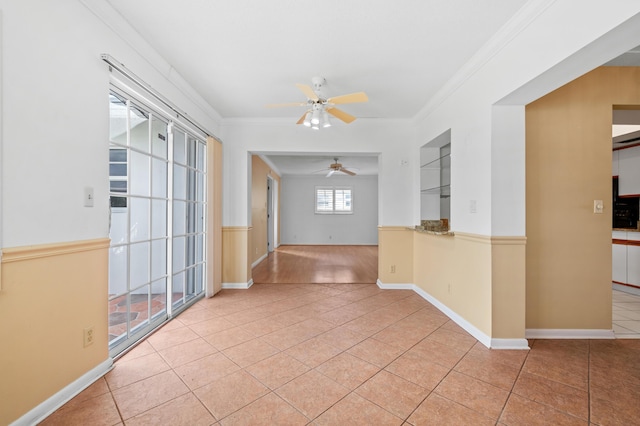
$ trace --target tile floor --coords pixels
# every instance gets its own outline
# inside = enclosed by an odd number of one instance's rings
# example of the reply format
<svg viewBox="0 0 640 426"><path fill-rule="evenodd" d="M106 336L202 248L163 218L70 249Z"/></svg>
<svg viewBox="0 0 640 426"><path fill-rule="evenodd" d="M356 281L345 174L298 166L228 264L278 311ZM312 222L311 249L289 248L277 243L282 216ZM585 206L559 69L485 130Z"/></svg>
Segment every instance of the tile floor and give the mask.
<svg viewBox="0 0 640 426"><path fill-rule="evenodd" d="M640 338L640 296L624 292L617 290L613 290L613 326L614 332L617 338Z"/></svg>
<svg viewBox="0 0 640 426"><path fill-rule="evenodd" d="M113 370L46 419L42 425L410 425L538 425L640 425L640 340L531 340L531 351L490 351L423 299L409 290L381 290L373 284L256 284L248 290L224 290L214 298L201 300L117 361Z"/></svg>

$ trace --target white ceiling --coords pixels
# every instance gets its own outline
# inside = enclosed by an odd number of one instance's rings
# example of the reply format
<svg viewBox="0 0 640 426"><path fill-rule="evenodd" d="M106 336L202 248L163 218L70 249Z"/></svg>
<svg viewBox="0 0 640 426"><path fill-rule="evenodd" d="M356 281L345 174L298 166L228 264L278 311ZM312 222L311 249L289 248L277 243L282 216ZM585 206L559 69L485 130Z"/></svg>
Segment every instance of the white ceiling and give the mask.
<svg viewBox="0 0 640 426"><path fill-rule="evenodd" d="M321 76L327 79L326 94L332 96L362 91L368 94L370 102L343 106L345 111L358 117L387 118L413 118L439 88L504 24L505 24L527 0L405 0L398 2L387 0L278 0L107 0L201 95L224 118L258 118L289 117L294 124L304 111L301 107L266 109L265 104L306 101L294 83L311 84L311 77Z"/></svg>
<svg viewBox="0 0 640 426"><path fill-rule="evenodd" d="M367 92L370 102L340 106L344 111L357 117L385 119L410 119L416 116L434 94L525 4L527 0L406 0L398 2L387 0L278 0L106 0L224 119L245 120L276 119L294 124L304 112L303 107L269 109L264 106L270 103L304 102L306 97L295 87L295 83L311 84L311 77L321 76L327 79L325 94L329 97L361 91ZM320 157L268 155L269 159L282 175L311 173L321 164L330 162L338 153L324 154ZM377 174L377 157L351 155L347 158L340 156L343 164L361 168L361 174ZM344 124L333 118L332 131L339 131Z"/></svg>

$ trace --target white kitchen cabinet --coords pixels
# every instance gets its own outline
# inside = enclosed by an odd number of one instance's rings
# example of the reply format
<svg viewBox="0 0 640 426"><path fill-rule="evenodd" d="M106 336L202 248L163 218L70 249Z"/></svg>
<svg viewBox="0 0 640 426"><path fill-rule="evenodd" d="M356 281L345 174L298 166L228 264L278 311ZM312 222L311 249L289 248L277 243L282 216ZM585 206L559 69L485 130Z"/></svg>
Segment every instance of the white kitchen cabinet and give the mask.
<svg viewBox="0 0 640 426"><path fill-rule="evenodd" d="M621 244L612 244L612 281L619 283L627 283L627 245Z"/></svg>
<svg viewBox="0 0 640 426"><path fill-rule="evenodd" d="M640 245L627 245L627 279L626 283L636 286L640 286Z"/></svg>
<svg viewBox="0 0 640 426"><path fill-rule="evenodd" d="M619 154L620 150L617 150L612 152L612 176L619 176Z"/></svg>
<svg viewBox="0 0 640 426"><path fill-rule="evenodd" d="M626 283L636 286L640 286L640 233L636 232L628 232L627 235L628 242L627 249L627 279Z"/></svg>
<svg viewBox="0 0 640 426"><path fill-rule="evenodd" d="M619 194L620 196L629 195L636 195L640 194L640 146L636 146L630 148L614 151L618 153L618 176Z"/></svg>

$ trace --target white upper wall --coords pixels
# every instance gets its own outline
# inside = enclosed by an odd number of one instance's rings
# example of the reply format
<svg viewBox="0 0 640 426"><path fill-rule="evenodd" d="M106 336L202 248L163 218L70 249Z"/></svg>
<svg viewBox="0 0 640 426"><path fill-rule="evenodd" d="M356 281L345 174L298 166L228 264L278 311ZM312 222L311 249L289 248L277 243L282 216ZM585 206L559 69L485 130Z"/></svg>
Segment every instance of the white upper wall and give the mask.
<svg viewBox="0 0 640 426"><path fill-rule="evenodd" d="M0 0L2 25L2 246L9 247L107 237L109 224L108 169L109 108L108 97L110 73L100 54L110 54L213 133L218 131L218 117L136 33L107 8L91 11L82 2L75 0L50 1L46 0ZM94 187L95 207L83 207L84 187ZM86 1L94 8L103 3ZM127 37L127 43L116 31Z"/></svg>
<svg viewBox="0 0 640 426"><path fill-rule="evenodd" d="M414 141L414 127L408 122L400 120L386 121L359 119L348 125L338 123L327 129L313 130L300 125L293 125L289 122L283 123L250 123L231 120L224 123L222 128L223 148L223 226L248 226L250 222L249 202L246 195L249 183L247 153L258 153L262 152L277 153L379 153L378 198L378 225L403 226L415 224L412 217L414 196L419 190L419 183L416 179L419 160L412 152Z"/></svg>
<svg viewBox="0 0 640 426"><path fill-rule="evenodd" d="M640 2L633 0L606 2L595 0L541 0L531 2L471 61L461 70L425 108L419 118L414 155L418 155L419 147L450 128L452 144L451 224L454 231L496 236L525 235L524 105L574 79L640 43ZM471 213L470 204L475 201L476 213ZM414 217L420 217L416 202Z"/></svg>
<svg viewBox="0 0 640 426"><path fill-rule="evenodd" d="M378 241L378 193L377 176L340 176L334 175L329 178L322 176L283 176L281 182L281 244L302 244L321 245L326 244L349 245L376 245ZM315 190L316 186L329 187L348 187L352 189L353 207L353 214L315 214Z"/></svg>

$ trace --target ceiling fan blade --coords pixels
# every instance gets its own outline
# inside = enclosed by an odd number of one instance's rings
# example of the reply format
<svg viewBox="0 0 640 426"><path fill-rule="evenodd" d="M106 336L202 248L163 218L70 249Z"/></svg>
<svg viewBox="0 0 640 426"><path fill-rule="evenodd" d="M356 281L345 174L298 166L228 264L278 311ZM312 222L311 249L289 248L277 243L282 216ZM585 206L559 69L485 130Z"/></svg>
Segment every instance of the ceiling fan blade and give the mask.
<svg viewBox="0 0 640 426"><path fill-rule="evenodd" d="M330 114L346 123L351 123L357 118L343 111L336 108L327 108L326 111Z"/></svg>
<svg viewBox="0 0 640 426"><path fill-rule="evenodd" d="M354 93L345 95L338 96L327 99L327 103L338 104L343 104L352 103L365 102L369 101L367 95L363 92Z"/></svg>
<svg viewBox="0 0 640 426"><path fill-rule="evenodd" d="M351 176L355 176L356 174L356 173L347 169L341 168L340 171L346 174Z"/></svg>
<svg viewBox="0 0 640 426"><path fill-rule="evenodd" d="M302 84L296 83L296 86L304 93L307 98L316 101L319 99L318 97L310 86Z"/></svg>
<svg viewBox="0 0 640 426"><path fill-rule="evenodd" d="M337 170L334 169L330 170L326 176L327 177L329 177L333 175L336 171Z"/></svg>
<svg viewBox="0 0 640 426"><path fill-rule="evenodd" d="M296 106L305 106L308 104L305 102L297 102L295 103L291 103L271 104L267 104L266 107L269 108L287 107Z"/></svg>
<svg viewBox="0 0 640 426"><path fill-rule="evenodd" d="M305 111L298 121L297 120L296 124L302 124L304 121L306 117L307 112Z"/></svg>

